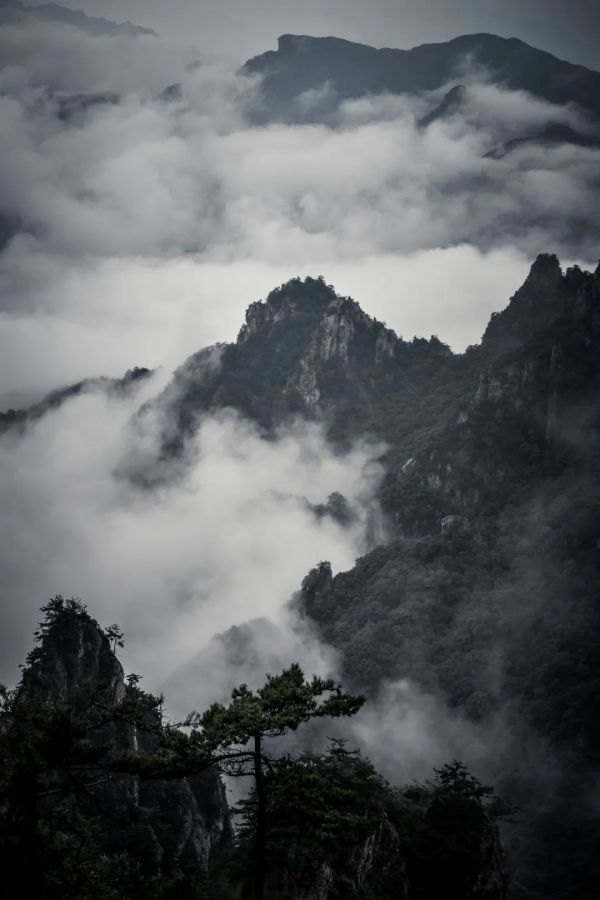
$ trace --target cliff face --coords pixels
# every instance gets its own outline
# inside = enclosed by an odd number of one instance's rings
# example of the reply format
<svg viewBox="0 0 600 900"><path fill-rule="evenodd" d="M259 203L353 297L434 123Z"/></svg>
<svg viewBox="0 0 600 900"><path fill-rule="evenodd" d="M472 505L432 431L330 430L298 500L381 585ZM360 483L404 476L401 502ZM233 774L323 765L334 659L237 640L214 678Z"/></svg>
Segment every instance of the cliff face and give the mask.
<svg viewBox="0 0 600 900"><path fill-rule="evenodd" d="M379 499L400 536L436 533L447 516L474 516L483 508L501 509L509 485L532 483L581 453L589 460L595 451L594 398L600 382L597 360L599 275L572 269L563 274L555 256L543 255L534 262L530 274L504 311L493 316L480 346L456 356L437 339L402 341L389 328L366 315L354 300L340 296L320 279L292 280L249 307L237 343L194 354L178 371L169 387L141 413L159 418L161 433L157 458L145 460L149 479L160 476L162 462L172 463L205 413L231 406L269 431L298 416L321 420L333 442L344 445L365 434L384 441L388 449L383 459L387 473Z"/></svg>
<svg viewBox="0 0 600 900"><path fill-rule="evenodd" d="M373 434L387 438L381 417L384 405L393 401L394 393L404 389L412 406L419 402L418 370L440 363L440 373L453 354L438 339L403 341L382 323L368 316L353 299L340 296L320 278L294 279L271 292L265 301L250 304L236 343L227 344L194 354L177 371L162 395L143 409L139 415L158 420L161 431L157 459L146 459L147 478L160 477L161 463L181 454L187 438L194 432L203 414L229 407L252 419L268 433L297 416L324 421L332 441L351 442L359 434Z"/></svg>
<svg viewBox="0 0 600 900"><path fill-rule="evenodd" d="M284 397L300 399L305 412L311 412L320 404L331 405L334 401L333 391L335 379L353 382L364 392L366 385L364 375L371 368L371 377L381 382L391 375L391 370L386 368L387 362L393 362L402 344L391 330L366 315L354 300L337 296L333 290L319 283L318 290L322 293L321 302L314 310L311 328L281 387ZM305 314L305 299L313 286L309 280L302 283L283 286L280 294L271 294L265 302L251 304L246 315L246 323L240 333L238 344L249 345L260 336L272 344L274 353L286 353L287 329L293 332L303 321Z"/></svg>
<svg viewBox="0 0 600 900"><path fill-rule="evenodd" d="M206 871L214 851L227 845L231 834L230 817L223 784L215 773L209 771L197 776L169 781L148 781L131 776L113 775L109 778L92 778L93 786L86 790L87 800L93 804L88 811L102 809L102 842L108 852L131 851L135 859L143 859L143 873L149 877L167 877L181 867ZM125 680L122 667L107 636L82 608L71 609L67 603L43 633L40 645L32 652L23 673L20 694L30 700L53 704L63 702L76 711L85 711L95 704L101 709L128 698L138 688ZM124 721L102 722L102 715L97 716L99 724L91 729L90 736L97 745L111 752L140 750L152 755L156 746L151 729L158 713L150 709L146 716L148 728Z"/></svg>

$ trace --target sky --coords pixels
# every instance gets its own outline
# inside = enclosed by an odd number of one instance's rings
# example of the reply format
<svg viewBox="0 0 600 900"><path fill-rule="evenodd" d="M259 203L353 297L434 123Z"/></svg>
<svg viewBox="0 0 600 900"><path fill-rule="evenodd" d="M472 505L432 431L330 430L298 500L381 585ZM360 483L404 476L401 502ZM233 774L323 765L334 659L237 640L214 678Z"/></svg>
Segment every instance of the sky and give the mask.
<svg viewBox="0 0 600 900"><path fill-rule="evenodd" d="M554 122L588 134L591 126L575 107L554 107L525 93L504 90L466 62L461 77L467 87L460 113L423 129L419 119L439 104L450 84L418 97L372 96L335 105L326 89L301 100L297 111L326 108L325 117L261 126L251 114L261 103L260 81L236 73L241 60L273 46L280 32L330 33L370 43L405 47L482 29L516 35L572 59L593 63L595 3L359 3L121 2L82 0L75 8L156 28L161 39L94 38L72 29L37 23L4 29L0 90L0 213L17 227L0 256L0 409L31 403L56 388L91 376L119 376L137 364L157 371L133 396L117 399L91 389L20 434L0 436L0 678L10 682L29 648L39 606L55 593L80 596L103 625L117 621L126 631L125 665L141 674L151 691L182 683L182 673L207 652L213 677L210 702L241 672L213 665L215 634L266 617L280 633L272 666L298 658L312 671L336 672L336 655L299 626L286 605L309 568L324 558L343 571L368 547L369 523L378 518L379 448L364 440L339 457L319 429L292 422L272 443L234 414L207 416L190 446L188 474L156 492L143 492L117 475L123 465L158 437L150 425L142 436L131 426L141 405L157 397L186 357L204 346L236 339L247 306L293 276L318 275L406 338L436 334L458 352L479 340L492 312L504 308L539 252L557 252L563 264L595 265L598 254L598 148L525 142L499 159L489 154ZM419 720L416 709L434 710L404 683L388 695L407 703L413 759L422 758L434 731L441 712ZM350 528L315 516L310 508L335 491L345 494L357 513ZM176 81L182 96L167 103L159 94ZM99 94L110 101L81 105L80 94ZM469 730L449 721L448 731L470 740Z"/></svg>
<svg viewBox="0 0 600 900"><path fill-rule="evenodd" d="M418 44L447 40L460 34L487 31L506 37L516 36L533 45L573 62L600 70L600 4L595 0L441 0L300 0L172 0L168 4L158 0L67 0L62 5L118 21L129 20L154 29L165 36L194 40L203 52L215 57L239 62L273 47L277 36L284 33L332 35L373 45L407 49Z"/></svg>

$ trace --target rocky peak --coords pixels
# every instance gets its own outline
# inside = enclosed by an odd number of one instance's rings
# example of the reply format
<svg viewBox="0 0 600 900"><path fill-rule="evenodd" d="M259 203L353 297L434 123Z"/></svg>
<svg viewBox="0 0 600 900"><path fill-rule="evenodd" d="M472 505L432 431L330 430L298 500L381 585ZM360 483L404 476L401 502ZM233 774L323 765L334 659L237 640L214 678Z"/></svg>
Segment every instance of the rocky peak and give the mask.
<svg viewBox="0 0 600 900"><path fill-rule="evenodd" d="M532 337L540 332L563 313L566 301L576 299L572 279L563 275L558 258L553 254L540 254L534 262L524 283L512 297L508 306L501 313L493 314L483 337L482 346L488 353L497 354L511 351L524 344Z"/></svg>
<svg viewBox="0 0 600 900"><path fill-rule="evenodd" d="M324 591L331 587L333 579L331 563L327 561L322 561L313 569L309 573L304 579L302 583L302 590L305 595L314 599Z"/></svg>
<svg viewBox="0 0 600 900"><path fill-rule="evenodd" d="M552 288L562 281L562 272L559 260L555 254L542 253L538 255L531 267L524 285L534 286L537 288Z"/></svg>
<svg viewBox="0 0 600 900"><path fill-rule="evenodd" d="M39 632L40 643L29 655L22 679L23 688L30 695L43 700L64 699L75 702L90 683L101 683L116 701L123 696L125 689L123 669L112 648L108 637L97 623L78 602L57 597L48 605L53 607L52 614L47 623L43 623Z"/></svg>
<svg viewBox="0 0 600 900"><path fill-rule="evenodd" d="M311 314L317 320L333 302L339 299L333 287L327 284L320 275L318 278L307 277L303 280L299 278L292 279L270 292L265 300L252 302L246 311L245 322L238 336L238 343L242 343L266 328L295 314Z"/></svg>
<svg viewBox="0 0 600 900"><path fill-rule="evenodd" d="M284 397L296 397L307 410L332 399L331 390L333 384L338 395L342 382L346 387L366 369L385 367L389 361L393 361L401 343L393 332L363 312L358 303L348 297L340 296L321 278L293 279L269 294L266 300L252 303L247 310L245 324L239 333L237 345L252 356L256 365L258 355L266 353L271 357L287 363L286 368L277 371L277 377L281 378L280 389Z"/></svg>
<svg viewBox="0 0 600 900"><path fill-rule="evenodd" d="M139 779L133 776L117 775L100 779L86 794L94 800L94 819L107 853L127 851L140 863L144 876L172 875L180 865L206 872L212 852L218 847L226 845L231 835L230 815L223 785L217 773L209 769L191 777L164 781ZM156 741L151 730L129 721L103 720L103 714L96 716L94 698L97 690L101 709L137 692L141 698L145 696L133 682L126 686L123 669L115 654L115 645L120 643L122 637L116 625L104 631L80 602L57 596L42 609L47 614L37 633L38 645L28 656L19 691L29 699L51 705L64 700L81 718L90 741L95 741L103 753L105 747L126 751L141 750L148 755L156 752ZM152 727L159 713L149 707L144 720Z"/></svg>

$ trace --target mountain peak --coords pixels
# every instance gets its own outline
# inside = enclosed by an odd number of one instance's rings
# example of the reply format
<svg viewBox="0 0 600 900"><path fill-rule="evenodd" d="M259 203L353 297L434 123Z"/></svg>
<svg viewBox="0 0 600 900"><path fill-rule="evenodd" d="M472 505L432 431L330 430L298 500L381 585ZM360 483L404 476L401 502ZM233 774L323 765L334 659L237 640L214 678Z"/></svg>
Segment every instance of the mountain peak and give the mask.
<svg viewBox="0 0 600 900"><path fill-rule="evenodd" d="M245 322L238 337L238 343L242 343L266 327L281 321L296 313L313 316L316 323L332 303L339 302L348 298L342 298L337 295L333 286L326 284L322 276L315 278L308 276L303 280L297 276L270 292L264 301L256 301L250 304L246 311Z"/></svg>
<svg viewBox="0 0 600 900"><path fill-rule="evenodd" d="M531 267L525 283L533 283L537 285L553 285L562 279L562 272L559 260L555 254L541 253L535 259Z"/></svg>
<svg viewBox="0 0 600 900"><path fill-rule="evenodd" d="M482 345L493 353L510 351L523 344L530 338L540 332L563 312L565 304L572 295L569 285L569 279L564 276L556 254L543 253L538 255L532 265L525 281L512 297L509 304L502 312L493 314L483 337Z"/></svg>
<svg viewBox="0 0 600 900"><path fill-rule="evenodd" d="M93 680L107 686L114 699L120 698L124 691L124 676L122 667L111 648L108 637L80 602L57 596L45 607L46 617L38 633L39 644L29 655L22 679L23 688L29 695L45 699L65 699L74 700L87 690L87 685Z"/></svg>

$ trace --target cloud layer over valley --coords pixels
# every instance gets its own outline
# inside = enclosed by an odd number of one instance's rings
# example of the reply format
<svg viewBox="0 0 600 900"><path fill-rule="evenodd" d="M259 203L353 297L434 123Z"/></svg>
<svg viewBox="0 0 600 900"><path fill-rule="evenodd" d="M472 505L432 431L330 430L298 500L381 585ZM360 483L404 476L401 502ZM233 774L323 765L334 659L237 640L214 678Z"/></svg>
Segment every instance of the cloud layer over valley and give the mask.
<svg viewBox="0 0 600 900"><path fill-rule="evenodd" d="M3 28L9 64L0 71L2 230L7 244L0 258L3 407L73 379L92 374L116 375L132 364L172 366L201 345L234 337L246 304L293 275L320 274L406 337L435 331L458 350L477 340L491 312L506 303L537 251L556 250L564 259L594 260L599 222L594 196L600 152L596 147L525 140L500 157L486 156L515 138L534 137L550 122L589 136L592 128L575 109L554 107L521 93L508 92L462 71L467 90L459 110L424 127L418 121L440 103L446 89L416 98L376 96L331 106L325 95L300 98L307 111L323 108L323 124L253 126L252 113L261 106L260 82L219 66L185 65L193 51L153 38L96 38L38 23L30 28ZM160 96L166 86L176 81L182 88Z"/></svg>
<svg viewBox="0 0 600 900"><path fill-rule="evenodd" d="M307 571L324 553L337 568L349 568L366 546L366 536L376 510L373 497L382 469L370 460L379 452L375 445L359 445L343 456L332 453L317 426L300 425L282 432L275 441L265 441L251 425L232 414L205 418L192 449L193 462L184 480L149 493L114 474L131 452L128 421L146 393L157 389L151 382L132 398L118 400L96 391L74 398L27 429L25 436L5 435L1 442L0 486L3 515L0 566L5 575L2 591L2 678L11 682L30 643L40 604L51 592L82 597L102 624L117 620L127 633L126 666L145 675L148 689L161 690L167 677L208 644L213 634L256 617L266 617L288 630L286 603ZM320 504L335 490L343 494L356 514L351 525L342 526L328 516L318 517L308 504Z"/></svg>
<svg viewBox="0 0 600 900"><path fill-rule="evenodd" d="M339 456L316 425L297 423L267 442L254 426L229 412L205 417L191 448L191 467L172 483L148 492L118 474L133 457L131 420L144 401L158 395L177 365L201 347L236 338L246 306L292 276L318 275L406 338L434 333L458 351L479 340L491 313L505 306L538 252L557 252L563 263L593 264L598 254L600 135L580 111L503 89L464 62L460 106L424 125L455 83L416 97L380 95L337 104L326 86L297 99L293 123L260 125L261 80L194 59L194 50L155 37L94 39L72 29L39 23L3 29L5 64L0 75L0 409L27 405L56 387L97 375L118 376L136 364L158 369L132 396L116 398L94 390L72 399L24 430L0 437L0 531L2 678L11 683L28 648L40 605L55 593L81 596L102 625L117 621L126 633L125 665L145 676L145 688L174 691L176 712L214 700L235 680L299 659L309 671L337 672L337 658L286 605L309 569L324 558L343 571L369 546L380 478L379 447L362 441ZM386 688L377 705L357 719L356 736L369 753L376 726L389 738L391 758L378 757L386 773L419 774L470 744L475 760L484 754L479 734L404 680ZM344 495L357 515L345 526L310 509L336 491ZM550 126L581 137L580 143L542 137ZM204 680L188 697L183 690L191 670ZM239 667L237 639L250 655Z"/></svg>

